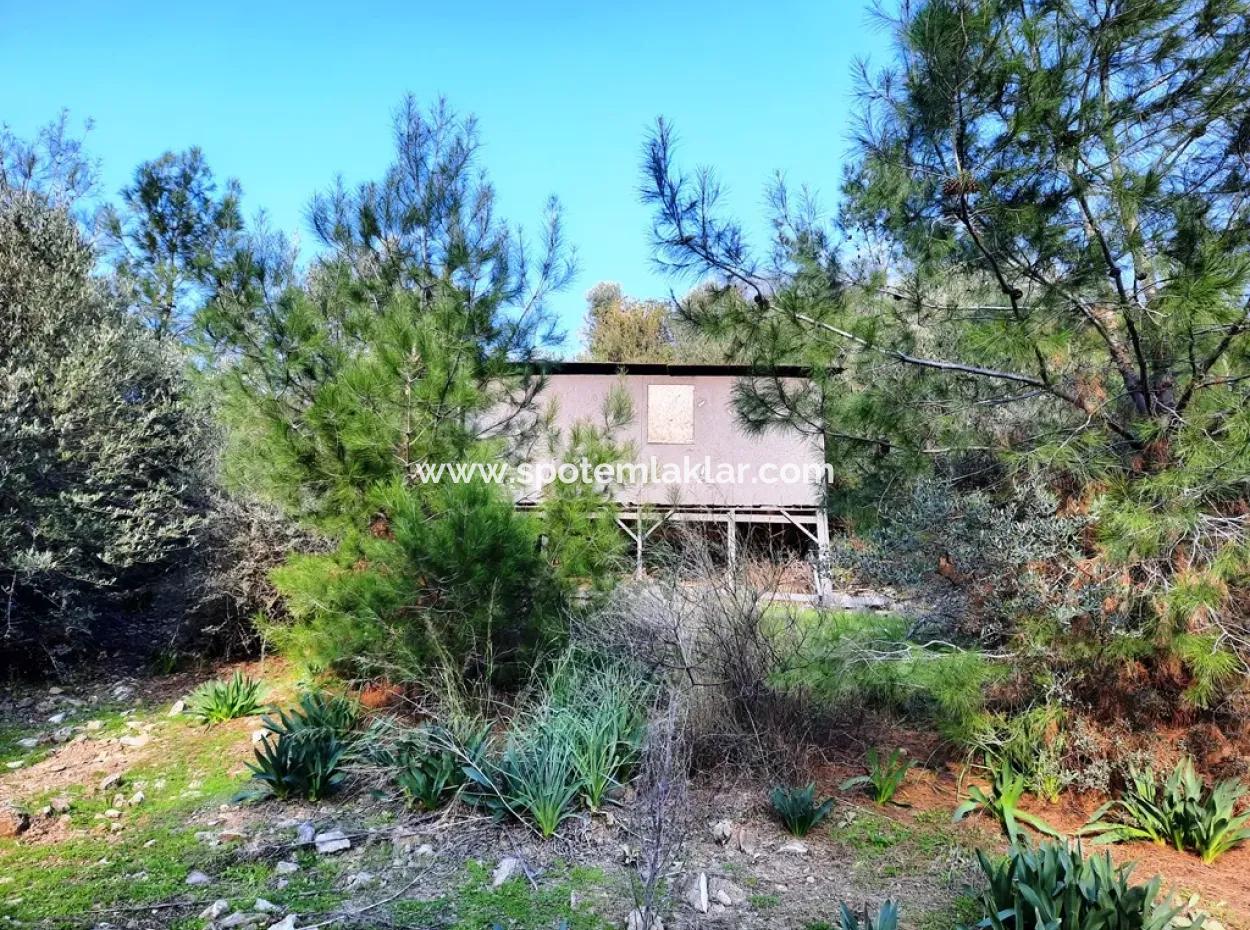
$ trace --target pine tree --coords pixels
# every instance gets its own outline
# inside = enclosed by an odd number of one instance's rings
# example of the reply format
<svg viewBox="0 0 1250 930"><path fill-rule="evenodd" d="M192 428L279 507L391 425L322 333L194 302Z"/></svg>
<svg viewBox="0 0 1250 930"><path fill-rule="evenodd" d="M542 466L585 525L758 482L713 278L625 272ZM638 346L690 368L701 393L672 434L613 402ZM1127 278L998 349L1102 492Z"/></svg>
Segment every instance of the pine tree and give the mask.
<svg viewBox="0 0 1250 930"><path fill-rule="evenodd" d="M527 366L554 336L545 299L573 273L555 202L549 202L544 236L536 261L517 231L494 215L494 191L476 164L478 137L474 120L460 118L441 102L425 113L409 98L395 116L395 161L382 178L350 190L340 184L313 199L309 217L325 249L301 275L281 238L254 234L218 273L216 293L199 316L203 342L221 370L216 386L231 437L225 465L231 483L259 491L337 540L334 553L295 556L272 576L289 603L294 623L269 627L270 638L311 667L367 674L419 675L441 661L468 670L502 672L552 635L548 624L558 616L552 573L539 554L537 522L516 512L508 488L475 484L426 484L422 466L497 459L532 437L541 424L534 400L543 383Z"/></svg>
<svg viewBox="0 0 1250 930"><path fill-rule="evenodd" d="M894 62L877 73L862 67L857 156L847 173L843 213L833 229L822 223L805 198L774 190L776 243L764 259L751 252L739 223L719 215L717 182L707 173L686 177L673 166L671 129L662 123L648 145L648 200L656 207L656 244L675 270L712 275L741 297L704 321L736 331L746 351L764 363L785 359L814 365L813 389L790 399L766 388L744 407L760 427L782 420L824 433L833 460L851 464L846 488L896 472L982 459L976 470L1033 464L1079 488L1098 519L1100 558L1131 571L1144 621L1168 643L1177 635L1202 635L1207 646L1241 637L1232 606L1250 563L1250 528L1246 512L1250 419L1244 399L1250 348L1250 207L1244 195L1250 169L1250 8L1238 0L1083 3L1066 0L927 0L903 3L888 21L894 40Z"/></svg>

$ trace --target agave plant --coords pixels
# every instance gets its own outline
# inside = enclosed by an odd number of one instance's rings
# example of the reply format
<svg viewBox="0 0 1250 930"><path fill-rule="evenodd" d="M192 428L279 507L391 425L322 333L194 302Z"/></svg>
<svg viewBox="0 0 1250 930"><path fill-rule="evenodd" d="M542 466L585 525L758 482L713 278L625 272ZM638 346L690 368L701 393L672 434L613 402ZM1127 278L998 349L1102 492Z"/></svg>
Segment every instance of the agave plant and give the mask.
<svg viewBox="0 0 1250 930"><path fill-rule="evenodd" d="M773 788L770 797L773 809L789 833L797 837L804 837L813 828L826 818L832 809L834 801L831 797L817 803L814 782L802 788L778 786Z"/></svg>
<svg viewBox="0 0 1250 930"><path fill-rule="evenodd" d="M425 810L435 810L452 797L468 780L464 767L477 759L490 731L484 727L473 731L463 740L457 738L447 727L421 727L413 737L402 741L396 754L395 765L395 780L414 805Z"/></svg>
<svg viewBox="0 0 1250 930"><path fill-rule="evenodd" d="M898 930L899 914L897 905L892 899L885 899L875 915L870 913L866 904L862 912L851 910L844 902L839 905L837 930Z"/></svg>
<svg viewBox="0 0 1250 930"><path fill-rule="evenodd" d="M1085 859L1080 848L1063 842L1047 842L1032 848L1027 840L1012 846L1007 858L993 862L982 850L976 850L980 866L989 883L982 900L988 916L976 927L994 930L1048 930L1068 928L1095 930L1165 930L1182 908L1169 900L1159 902L1160 880L1157 876L1144 885L1131 883L1132 864L1116 867L1107 853ZM1192 926L1201 926L1201 917Z"/></svg>
<svg viewBox="0 0 1250 930"><path fill-rule="evenodd" d="M1027 784L1026 778L1015 770L1005 758L1001 759L995 769L991 760L987 757L986 766L994 772L992 784L988 789L975 786L969 789L969 799L957 807L952 820L958 822L974 812L984 813L998 822L1005 835L1013 845L1019 842L1023 835L1020 824L1024 824L1047 836L1060 837L1059 833L1039 816L1020 810L1018 804L1025 792Z"/></svg>
<svg viewBox="0 0 1250 930"><path fill-rule="evenodd" d="M1178 763L1166 780L1160 783L1152 770L1130 770L1127 786L1121 797L1099 808L1080 832L1100 843L1143 839L1197 853L1208 863L1250 837L1250 812L1237 814L1237 803L1246 793L1246 787L1236 779L1225 779L1208 790L1188 757Z"/></svg>
<svg viewBox="0 0 1250 930"><path fill-rule="evenodd" d="M339 788L346 776L342 768L354 741L358 712L352 703L341 697L313 692L302 695L295 708L278 712L263 719L265 737L255 751L255 760L248 764L253 780L260 785L260 794L280 798L299 797L315 801Z"/></svg>
<svg viewBox="0 0 1250 930"><path fill-rule="evenodd" d="M882 756L877 748L869 748L867 755L868 773L848 779L840 785L842 791L857 787L870 787L874 802L878 805L883 805L893 802L894 796L903 783L912 763L901 749L895 749L887 756Z"/></svg>
<svg viewBox="0 0 1250 930"><path fill-rule="evenodd" d="M208 725L257 714L263 709L260 697L262 683L247 676L237 669L230 679L205 682L187 698L187 713L202 723Z"/></svg>

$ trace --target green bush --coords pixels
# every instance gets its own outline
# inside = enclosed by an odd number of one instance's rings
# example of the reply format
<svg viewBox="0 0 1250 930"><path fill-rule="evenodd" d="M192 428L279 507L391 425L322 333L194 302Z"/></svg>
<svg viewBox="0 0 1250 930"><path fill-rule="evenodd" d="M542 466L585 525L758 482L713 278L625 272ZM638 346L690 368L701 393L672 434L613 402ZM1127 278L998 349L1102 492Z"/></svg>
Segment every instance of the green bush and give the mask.
<svg viewBox="0 0 1250 930"><path fill-rule="evenodd" d="M848 779L841 784L841 790L847 790L857 787L870 787L874 802L879 805L884 805L892 801L896 792L903 783L913 762L899 749L895 749L887 756L883 757L877 747L869 748L867 755L868 774Z"/></svg>
<svg viewBox="0 0 1250 930"><path fill-rule="evenodd" d="M301 696L295 708L289 711L279 710L276 716L265 716L263 723L266 735L255 752L255 761L248 764L254 781L259 783L258 795L282 799L295 798L318 800L335 791L347 777L343 767L355 740L358 710L353 703L339 696L310 692Z"/></svg>
<svg viewBox="0 0 1250 930"><path fill-rule="evenodd" d="M835 802L831 797L817 803L814 782L802 788L779 786L773 788L770 795L770 800L773 810L788 832L797 837L803 837L828 816Z"/></svg>
<svg viewBox="0 0 1250 930"><path fill-rule="evenodd" d="M1238 779L1225 779L1208 789L1195 770L1191 758L1180 760L1166 780L1160 783L1152 770L1131 770L1127 785L1121 797L1099 809L1081 832L1095 837L1094 842L1116 842L1141 839L1172 846L1179 851L1194 851L1209 863L1250 837L1250 812L1236 814L1237 803L1248 791Z"/></svg>
<svg viewBox="0 0 1250 930"><path fill-rule="evenodd" d="M1130 883L1132 865L1114 866L1108 853L1084 859L1079 846L1074 848L1059 842L1046 842L1033 849L1026 843L1013 846L1005 859L995 862L979 849L977 858L989 884L982 898L987 917L977 926L1003 930L1165 930L1180 910L1179 906L1158 902L1161 881L1157 876L1145 885Z"/></svg>
<svg viewBox="0 0 1250 930"><path fill-rule="evenodd" d="M377 495L379 518L371 532L350 535L334 553L296 555L272 574L276 587L287 599L291 621L264 625L266 634L282 652L308 668L361 676L422 677L435 665L500 674L512 673L561 636L558 588L539 551L538 524L532 516L516 513L512 503L499 488L482 483L445 484L406 488L396 485Z"/></svg>
<svg viewBox="0 0 1250 930"><path fill-rule="evenodd" d="M122 597L143 591L173 564L174 555L189 544L199 523L199 498L203 488L204 425L189 400L180 355L129 317L112 288L92 274L97 256L65 206L27 188L21 181L26 170L54 170L63 165L43 164L0 128L0 591L5 607L0 659L17 652L38 663L64 656L99 632L104 617L116 624Z"/></svg>
<svg viewBox="0 0 1250 930"><path fill-rule="evenodd" d="M969 789L969 800L958 806L952 818L956 822L975 812L984 813L997 822L1011 843L1018 843L1024 835L1020 827L1023 823L1045 835L1058 837L1058 832L1038 816L1019 810L1019 802L1027 789L1027 779L1015 770L1005 758L996 763L987 757L985 766L993 772L992 785L987 788L975 786Z"/></svg>
<svg viewBox="0 0 1250 930"><path fill-rule="evenodd" d="M204 683L189 696L187 703L187 714L207 725L256 714L263 708L260 700L261 682L247 677L237 669L229 680L216 680Z"/></svg>

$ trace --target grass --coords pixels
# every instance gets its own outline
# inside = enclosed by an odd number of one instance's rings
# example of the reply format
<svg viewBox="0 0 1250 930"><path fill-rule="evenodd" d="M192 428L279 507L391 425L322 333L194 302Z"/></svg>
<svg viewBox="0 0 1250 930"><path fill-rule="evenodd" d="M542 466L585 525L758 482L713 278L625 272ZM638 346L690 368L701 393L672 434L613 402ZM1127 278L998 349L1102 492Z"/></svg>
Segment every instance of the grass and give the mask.
<svg viewBox="0 0 1250 930"><path fill-rule="evenodd" d="M41 790L21 799L21 807L35 812L55 796L70 799L70 834L58 843L0 840L0 921L39 923L45 928L80 927L92 909L139 905L185 899L196 902L188 907L189 917L172 908L163 917L173 925L202 926L196 915L211 899L226 898L233 904L251 903L258 895L280 904L288 901L303 914L332 906L343 897L327 889L339 866L332 861L310 858L284 889L273 888L271 867L262 863L240 863L229 847L213 848L195 839L196 826L187 822L193 813L231 799L247 778L240 770L239 747L251 745L245 728L237 725L207 731L184 719L167 719L163 706L137 709L123 714L123 708L94 708L67 718L66 724L100 719L102 727L87 733L92 740L129 732L129 721L150 721L152 741L160 741L157 749L126 770L124 783L115 791L93 792L101 776L90 764L83 767L83 784ZM121 832L109 832L102 815L118 792L129 799L138 790L145 795L140 806L122 808ZM186 875L196 868L214 877L214 884L203 888L186 886ZM0 749L26 734L10 728L0 734ZM99 918L121 924L126 920L100 912ZM49 730L43 724L33 732Z"/></svg>
<svg viewBox="0 0 1250 930"><path fill-rule="evenodd" d="M972 927L985 916L979 899L968 894L962 894L947 905L927 912L921 915L915 924L916 930L949 930L953 927Z"/></svg>
<svg viewBox="0 0 1250 930"><path fill-rule="evenodd" d="M571 930L606 930L614 925L584 903L572 904L573 894L585 895L603 887L606 878L600 870L574 867L555 870L542 878L535 889L524 877L513 878L496 888L491 887L491 870L485 865L468 863L468 878L453 893L431 900L408 900L396 902L391 908L393 922L405 926L431 926L453 930L475 930L498 927L504 930L525 930L566 926Z"/></svg>
<svg viewBox="0 0 1250 930"><path fill-rule="evenodd" d="M749 896L748 901L752 907L758 910L768 910L780 906L781 900L778 895L769 893L754 894Z"/></svg>

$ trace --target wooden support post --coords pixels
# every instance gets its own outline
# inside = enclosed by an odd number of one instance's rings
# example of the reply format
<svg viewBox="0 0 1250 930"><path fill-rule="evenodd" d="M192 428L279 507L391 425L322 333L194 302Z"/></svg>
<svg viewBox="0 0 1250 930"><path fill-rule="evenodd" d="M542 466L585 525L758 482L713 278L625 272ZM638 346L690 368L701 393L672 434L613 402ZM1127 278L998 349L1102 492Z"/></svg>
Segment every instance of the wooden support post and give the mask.
<svg viewBox="0 0 1250 930"><path fill-rule="evenodd" d="M635 578L641 580L644 576L643 553L643 543L645 537L642 530L642 508L640 505L637 510L637 518L635 538L636 544L636 559Z"/></svg>
<svg viewBox="0 0 1250 930"><path fill-rule="evenodd" d="M816 512L817 545L816 594L818 603L822 606L828 606L831 592L831 581L828 570L828 563L830 548L830 537L828 521L828 515L822 505Z"/></svg>

